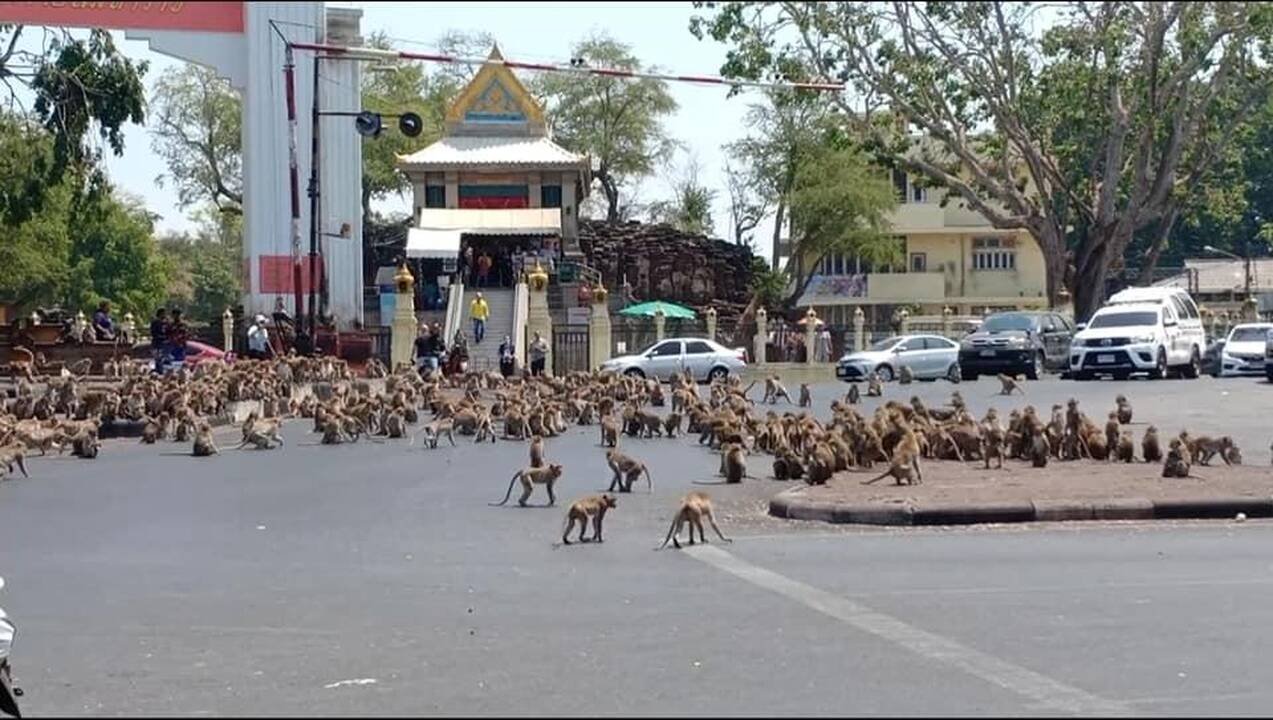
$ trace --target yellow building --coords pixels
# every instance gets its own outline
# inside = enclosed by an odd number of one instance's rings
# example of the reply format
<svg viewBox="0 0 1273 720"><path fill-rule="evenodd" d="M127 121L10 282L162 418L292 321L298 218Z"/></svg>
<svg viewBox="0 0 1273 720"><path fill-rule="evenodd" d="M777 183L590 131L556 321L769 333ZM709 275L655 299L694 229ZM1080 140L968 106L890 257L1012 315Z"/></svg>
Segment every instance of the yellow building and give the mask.
<svg viewBox="0 0 1273 720"><path fill-rule="evenodd" d="M1043 308L1047 306L1045 264L1041 249L1025 230L996 230L983 215L966 208L962 201L952 199L945 208L940 205L946 189L925 188L900 171L894 171L893 180L900 202L892 214L892 228L903 248L904 265L873 268L853 256L833 255L820 259L805 257L804 262L815 263L814 276L796 304L801 308L812 306L824 320L834 325L851 325L855 308L862 307L870 324L886 322L897 306L919 306L922 315L939 315L946 306L956 315L974 315L1005 309Z"/></svg>

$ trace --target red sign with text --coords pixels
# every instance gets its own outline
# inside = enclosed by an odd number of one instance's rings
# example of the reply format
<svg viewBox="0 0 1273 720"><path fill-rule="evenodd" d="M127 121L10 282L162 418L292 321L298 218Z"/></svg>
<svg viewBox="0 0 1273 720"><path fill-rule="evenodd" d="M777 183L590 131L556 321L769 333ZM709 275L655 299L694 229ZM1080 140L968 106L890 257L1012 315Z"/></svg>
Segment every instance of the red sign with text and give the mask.
<svg viewBox="0 0 1273 720"><path fill-rule="evenodd" d="M244 2L0 2L0 22L54 26L118 29L141 29L239 33L244 32Z"/></svg>

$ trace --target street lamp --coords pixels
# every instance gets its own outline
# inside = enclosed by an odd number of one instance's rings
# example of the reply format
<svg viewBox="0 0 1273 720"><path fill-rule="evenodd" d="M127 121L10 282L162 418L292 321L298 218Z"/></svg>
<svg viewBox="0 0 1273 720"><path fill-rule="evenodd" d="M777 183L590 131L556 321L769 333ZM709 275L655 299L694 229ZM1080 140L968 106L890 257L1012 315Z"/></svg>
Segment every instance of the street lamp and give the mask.
<svg viewBox="0 0 1273 720"><path fill-rule="evenodd" d="M1251 271L1251 259L1249 255L1241 257L1230 252L1222 250L1210 245L1205 245L1204 250L1211 253L1226 256L1236 260L1240 260L1244 262L1244 292L1248 299L1251 295L1252 274Z"/></svg>

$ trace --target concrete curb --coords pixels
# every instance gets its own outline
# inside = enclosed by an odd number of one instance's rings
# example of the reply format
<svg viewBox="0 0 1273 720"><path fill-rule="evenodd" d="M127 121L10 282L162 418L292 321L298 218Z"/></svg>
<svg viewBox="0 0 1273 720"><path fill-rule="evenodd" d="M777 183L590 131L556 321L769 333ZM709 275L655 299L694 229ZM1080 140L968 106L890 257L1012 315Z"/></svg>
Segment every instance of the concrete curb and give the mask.
<svg viewBox="0 0 1273 720"><path fill-rule="evenodd" d="M852 504L810 500L800 497L797 490L786 490L770 500L769 514L775 517L799 520L811 520L839 524L902 525L918 526L1099 520L1230 519L1242 512L1249 518L1273 517L1273 497L1229 497L1151 500L1144 498L1114 498L1095 500L1050 500L953 504Z"/></svg>

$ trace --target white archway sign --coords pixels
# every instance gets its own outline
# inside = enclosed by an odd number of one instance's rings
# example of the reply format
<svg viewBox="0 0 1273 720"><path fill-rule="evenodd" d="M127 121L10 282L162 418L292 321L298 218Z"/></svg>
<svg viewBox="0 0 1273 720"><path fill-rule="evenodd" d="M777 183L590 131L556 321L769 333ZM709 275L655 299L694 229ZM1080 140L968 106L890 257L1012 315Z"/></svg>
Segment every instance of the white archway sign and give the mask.
<svg viewBox="0 0 1273 720"><path fill-rule="evenodd" d="M123 29L127 39L147 41L153 51L216 69L243 96L244 312L269 314L280 296L295 315L287 120L283 70L285 47L271 23L292 42L324 42L359 46L360 9L326 8L323 2L252 2L102 2L0 3L0 22ZM361 137L350 128L325 127L320 134L320 239L327 283L328 312L336 316L341 330L363 319L361 184ZM308 256L310 223L309 200L303 193L310 174L311 123L314 53L296 53L296 82L298 170L301 181L301 256ZM320 67L320 107L324 110L361 110L361 64L357 62L324 62ZM349 239L331 237L347 222L351 230ZM301 287L308 294L308 275Z"/></svg>

